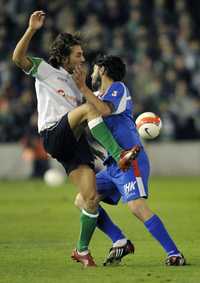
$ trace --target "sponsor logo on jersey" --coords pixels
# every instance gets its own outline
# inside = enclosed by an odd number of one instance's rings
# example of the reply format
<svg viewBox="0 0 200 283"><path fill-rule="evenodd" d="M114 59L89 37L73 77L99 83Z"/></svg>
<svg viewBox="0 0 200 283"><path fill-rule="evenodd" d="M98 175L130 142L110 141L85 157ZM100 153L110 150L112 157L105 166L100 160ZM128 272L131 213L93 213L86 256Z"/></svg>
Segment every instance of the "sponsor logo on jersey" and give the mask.
<svg viewBox="0 0 200 283"><path fill-rule="evenodd" d="M57 92L58 94L64 97L65 95L65 93L63 89L58 89Z"/></svg>
<svg viewBox="0 0 200 283"><path fill-rule="evenodd" d="M58 89L57 92L60 96L64 97L70 104L76 106L80 104L80 102L76 97L68 95L68 93L67 95L63 89Z"/></svg>
<svg viewBox="0 0 200 283"><path fill-rule="evenodd" d="M136 188L135 187L136 181L134 182L133 181L126 183L124 186L124 191L126 195L131 194L129 193L133 193L133 192Z"/></svg>
<svg viewBox="0 0 200 283"><path fill-rule="evenodd" d="M68 82L68 79L61 77L57 77L57 79L61 81Z"/></svg>

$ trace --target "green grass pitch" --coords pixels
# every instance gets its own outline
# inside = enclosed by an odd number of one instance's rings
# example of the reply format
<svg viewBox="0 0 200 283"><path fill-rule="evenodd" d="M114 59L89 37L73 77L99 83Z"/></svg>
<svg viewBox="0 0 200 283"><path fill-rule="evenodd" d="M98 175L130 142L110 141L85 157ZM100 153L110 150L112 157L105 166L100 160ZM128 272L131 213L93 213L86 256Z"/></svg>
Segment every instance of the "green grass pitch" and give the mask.
<svg viewBox="0 0 200 283"><path fill-rule="evenodd" d="M80 264L71 261L70 257L71 251L75 246L79 231L79 211L72 205L76 191L69 183L59 188L49 188L41 181L34 181L0 182L0 283L7 283L84 283L88 282L119 283L131 282L136 283L142 282L147 283L167 282L172 283L200 283L200 178L152 178L150 186L150 192L149 205L163 220L170 233L186 257L189 264L184 267L168 267L164 266L165 253L157 243L148 233L137 219L131 215L126 205L121 204L117 207L105 206L106 208L136 246L136 253L125 258L120 266L114 267L102 267L102 263L111 243L100 231L96 231L91 243L91 251L98 265L98 268L83 269Z"/></svg>

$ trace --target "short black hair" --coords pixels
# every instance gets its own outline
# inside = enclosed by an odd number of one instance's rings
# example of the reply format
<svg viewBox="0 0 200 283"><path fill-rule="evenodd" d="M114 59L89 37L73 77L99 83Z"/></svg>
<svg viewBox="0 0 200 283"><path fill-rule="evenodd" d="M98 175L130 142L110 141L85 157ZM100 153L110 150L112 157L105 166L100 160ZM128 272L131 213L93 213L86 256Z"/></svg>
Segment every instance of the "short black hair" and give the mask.
<svg viewBox="0 0 200 283"><path fill-rule="evenodd" d="M71 51L71 48L76 45L82 45L82 40L80 34L71 35L73 34L62 32L64 33L60 33L53 42L50 48L49 53L49 57L48 61L53 67L57 68L61 66L65 58L70 55Z"/></svg>
<svg viewBox="0 0 200 283"><path fill-rule="evenodd" d="M125 77L126 71L126 66L122 59L121 58L117 56L107 55L99 55L96 59L94 63L94 65L97 65L101 67L103 66L105 69L107 76L113 80L114 81L121 81Z"/></svg>

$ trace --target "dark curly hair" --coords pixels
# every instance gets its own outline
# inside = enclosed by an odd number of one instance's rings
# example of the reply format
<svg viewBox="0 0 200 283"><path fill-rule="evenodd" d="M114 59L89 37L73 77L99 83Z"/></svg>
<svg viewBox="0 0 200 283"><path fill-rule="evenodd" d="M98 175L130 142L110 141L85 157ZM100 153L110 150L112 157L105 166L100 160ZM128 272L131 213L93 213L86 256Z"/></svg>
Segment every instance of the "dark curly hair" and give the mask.
<svg viewBox="0 0 200 283"><path fill-rule="evenodd" d="M95 64L101 67L104 66L107 76L113 80L114 81L121 81L125 77L126 71L126 66L125 64L120 57L116 56L108 55L99 55L96 59L94 63Z"/></svg>
<svg viewBox="0 0 200 283"><path fill-rule="evenodd" d="M73 35L69 33L63 33L60 33L53 42L50 48L49 53L49 57L48 61L53 67L58 68L61 66L65 58L70 55L71 51L71 48L76 45L82 45L82 40L80 34L77 34Z"/></svg>

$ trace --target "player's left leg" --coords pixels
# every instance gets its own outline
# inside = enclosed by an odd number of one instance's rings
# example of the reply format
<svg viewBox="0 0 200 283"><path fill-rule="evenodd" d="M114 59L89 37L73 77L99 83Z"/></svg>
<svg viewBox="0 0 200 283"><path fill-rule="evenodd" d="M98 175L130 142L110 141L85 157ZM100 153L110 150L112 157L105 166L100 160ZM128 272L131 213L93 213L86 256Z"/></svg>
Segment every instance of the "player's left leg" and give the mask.
<svg viewBox="0 0 200 283"><path fill-rule="evenodd" d="M143 152L138 159L133 161L133 170L130 169L130 174L123 174L130 177L132 172L132 179L135 183L134 190L134 195L130 192L122 196L127 203L133 214L143 222L146 228L151 234L160 244L166 252L168 257L172 259L172 264L174 261L174 265L184 265L185 261L174 242L170 236L164 225L158 216L153 213L148 206L146 200L145 200L148 196L148 187L149 169L149 165L148 158ZM176 260L173 259L176 258Z"/></svg>
<svg viewBox="0 0 200 283"><path fill-rule="evenodd" d="M141 198L139 199L133 200L128 202L128 206L133 214L140 220L143 222L146 228L150 233L160 244L166 252L167 253L167 257L166 264L169 265L175 265L179 266L187 264L184 257L181 253L172 239L163 223L159 217L151 211L147 204L145 199Z"/></svg>
<svg viewBox="0 0 200 283"><path fill-rule="evenodd" d="M149 164L148 157L143 150L138 158L138 159L133 161L132 167L127 172L119 174L117 167L116 169L116 173L118 177L112 178L116 186L120 192L122 196L122 200L127 203L133 214L143 222L145 226L154 238L158 240L158 241L167 253L168 259L166 263L169 265L185 265L185 260L176 246L159 217L152 212L148 206L145 199L148 197L148 187L149 169ZM115 173L113 170L112 174L114 177Z"/></svg>
<svg viewBox="0 0 200 283"><path fill-rule="evenodd" d="M130 149L125 150L121 148L114 138L112 134L104 122L103 118L101 117L99 113L94 106L88 103L86 103L72 110L68 114L68 121L70 126L73 131L76 127L85 121L88 121L88 126L94 138L109 152L116 161L121 169L125 171L129 168L132 160L137 157L140 151L140 147L138 144Z"/></svg>

